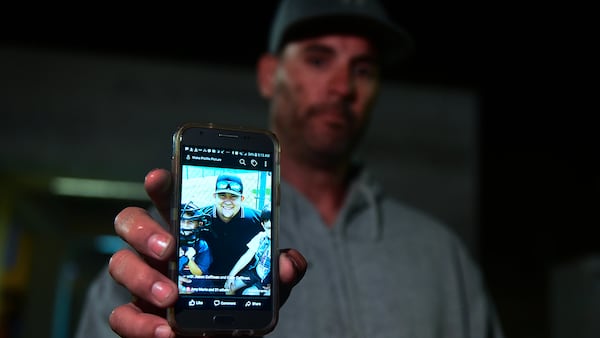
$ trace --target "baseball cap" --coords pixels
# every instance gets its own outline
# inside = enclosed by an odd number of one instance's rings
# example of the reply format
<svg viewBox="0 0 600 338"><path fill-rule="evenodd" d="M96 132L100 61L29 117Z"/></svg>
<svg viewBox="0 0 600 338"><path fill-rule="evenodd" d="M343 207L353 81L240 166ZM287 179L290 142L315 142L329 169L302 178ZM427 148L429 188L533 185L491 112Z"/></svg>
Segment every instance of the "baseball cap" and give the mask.
<svg viewBox="0 0 600 338"><path fill-rule="evenodd" d="M381 53L383 64L389 66L404 59L412 52L413 46L412 38L406 31L390 20L385 10L377 0L282 0L278 8L272 24L269 39L269 52L278 54L287 42L329 33L349 33L363 35L373 41Z"/></svg>
<svg viewBox="0 0 600 338"><path fill-rule="evenodd" d="M243 192L243 185L241 180L238 176L224 174L217 177L215 191L217 193L230 193L234 195L240 196Z"/></svg>

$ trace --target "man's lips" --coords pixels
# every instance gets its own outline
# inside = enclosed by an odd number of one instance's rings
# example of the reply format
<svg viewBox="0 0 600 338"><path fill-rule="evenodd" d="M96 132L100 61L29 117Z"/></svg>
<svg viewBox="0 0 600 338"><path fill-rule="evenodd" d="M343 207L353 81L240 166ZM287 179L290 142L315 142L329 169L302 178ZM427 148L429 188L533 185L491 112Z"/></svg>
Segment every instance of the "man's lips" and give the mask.
<svg viewBox="0 0 600 338"><path fill-rule="evenodd" d="M340 126L345 126L350 124L350 117L348 113L343 111L339 109L335 109L320 109L317 113L313 114L313 118L320 121L324 122L329 125Z"/></svg>

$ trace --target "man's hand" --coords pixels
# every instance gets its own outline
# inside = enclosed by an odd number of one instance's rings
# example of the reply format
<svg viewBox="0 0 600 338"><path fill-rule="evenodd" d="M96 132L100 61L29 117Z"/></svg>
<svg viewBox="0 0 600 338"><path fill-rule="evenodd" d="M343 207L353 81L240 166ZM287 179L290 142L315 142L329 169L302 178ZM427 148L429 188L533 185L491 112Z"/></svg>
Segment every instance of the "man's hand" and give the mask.
<svg viewBox="0 0 600 338"><path fill-rule="evenodd" d="M114 309L109 318L111 328L119 335L125 337L176 337L165 318L166 308L174 304L178 294L178 287L166 275L168 258L174 253L176 241L171 234L152 218L145 209L129 207L119 213L115 219L115 230L136 252L129 250L118 251L112 257L109 264L109 271L113 279L127 288L134 296L135 300ZM307 262L299 252L293 249L281 250L279 262L280 280L280 293L281 305L285 302L292 288L302 279L307 267ZM171 191L171 173L165 170L158 169L150 172L145 179L145 189L164 219L168 220Z"/></svg>
<svg viewBox="0 0 600 338"><path fill-rule="evenodd" d="M196 255L196 251L193 247L189 247L185 253L189 260L193 260L195 255Z"/></svg>

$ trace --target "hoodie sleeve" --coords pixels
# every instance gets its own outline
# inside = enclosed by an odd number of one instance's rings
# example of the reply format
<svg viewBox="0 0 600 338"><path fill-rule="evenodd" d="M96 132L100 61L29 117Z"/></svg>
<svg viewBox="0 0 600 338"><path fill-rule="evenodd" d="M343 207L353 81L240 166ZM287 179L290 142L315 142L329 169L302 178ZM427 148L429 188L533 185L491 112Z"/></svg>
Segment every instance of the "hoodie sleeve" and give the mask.
<svg viewBox="0 0 600 338"><path fill-rule="evenodd" d="M88 290L75 336L77 338L99 338L118 337L109 326L108 319L113 309L130 301L131 297L130 293L124 288L111 279L108 270L106 266L99 274Z"/></svg>

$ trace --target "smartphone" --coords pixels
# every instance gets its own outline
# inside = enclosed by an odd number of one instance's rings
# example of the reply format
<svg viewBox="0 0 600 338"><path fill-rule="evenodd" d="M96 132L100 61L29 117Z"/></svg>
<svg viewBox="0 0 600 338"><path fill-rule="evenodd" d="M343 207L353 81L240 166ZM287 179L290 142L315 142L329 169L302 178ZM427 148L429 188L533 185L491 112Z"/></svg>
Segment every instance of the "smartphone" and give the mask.
<svg viewBox="0 0 600 338"><path fill-rule="evenodd" d="M175 305L167 310L169 323L179 335L263 335L274 329L278 319L278 253L279 173L279 143L274 134L268 131L206 124L187 123L179 127L173 136L172 170L174 182L174 196L171 211L171 232L177 240L177 250L169 265L170 278L179 286L179 296Z"/></svg>

